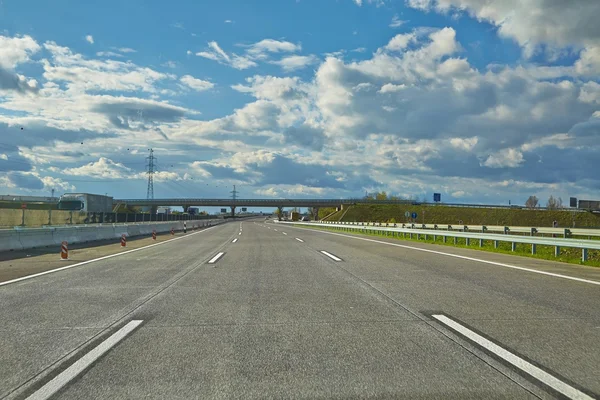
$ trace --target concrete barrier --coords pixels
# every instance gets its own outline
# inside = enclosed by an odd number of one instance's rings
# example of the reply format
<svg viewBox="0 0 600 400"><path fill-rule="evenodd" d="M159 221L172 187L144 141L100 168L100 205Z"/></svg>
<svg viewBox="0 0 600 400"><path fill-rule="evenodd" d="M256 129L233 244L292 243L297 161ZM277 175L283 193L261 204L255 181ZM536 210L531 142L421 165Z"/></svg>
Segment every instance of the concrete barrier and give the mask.
<svg viewBox="0 0 600 400"><path fill-rule="evenodd" d="M0 251L20 250L23 249L18 233L12 229L7 229L5 230L0 230Z"/></svg>
<svg viewBox="0 0 600 400"><path fill-rule="evenodd" d="M128 224L59 226L55 227L35 228L0 229L0 251L20 250L39 247L55 246L59 247L62 241L66 241L70 244L112 239L119 239L124 233L127 237L144 236L150 236L154 230L158 233L169 232L172 228L176 231L183 231L183 221ZM217 225L226 222L223 220L211 220L187 221L188 230L195 228L200 228Z"/></svg>
<svg viewBox="0 0 600 400"><path fill-rule="evenodd" d="M23 229L16 231L17 234L23 250L24 249L54 245L53 238L54 229L50 228L35 228L31 229Z"/></svg>

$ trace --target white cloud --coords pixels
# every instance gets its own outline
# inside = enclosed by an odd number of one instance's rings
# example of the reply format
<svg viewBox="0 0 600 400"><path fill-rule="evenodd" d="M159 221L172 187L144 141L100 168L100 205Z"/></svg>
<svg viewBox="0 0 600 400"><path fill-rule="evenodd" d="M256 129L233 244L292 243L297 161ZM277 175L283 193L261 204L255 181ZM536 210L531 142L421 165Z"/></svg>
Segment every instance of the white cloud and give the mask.
<svg viewBox="0 0 600 400"><path fill-rule="evenodd" d="M174 76L158 72L146 67L139 67L133 63L113 60L92 60L86 59L80 54L74 53L68 48L59 46L53 42L46 42L43 47L52 54L52 61L42 60L44 70L43 77L49 81L66 82L70 90L79 91L101 90L118 91L135 91L139 90L150 92L156 92L154 84L161 80L174 79Z"/></svg>
<svg viewBox="0 0 600 400"><path fill-rule="evenodd" d="M92 35L89 35L85 36L85 39L88 43L93 44L94 44L94 39Z"/></svg>
<svg viewBox="0 0 600 400"><path fill-rule="evenodd" d="M379 93L385 94L386 93L394 93L399 92L405 89L407 85L402 84L398 85L388 83L383 85L379 91Z"/></svg>
<svg viewBox="0 0 600 400"><path fill-rule="evenodd" d="M466 138L454 138L450 139L450 142L451 146L457 149L464 151L472 151L475 146L478 142L478 137L474 136L476 137Z"/></svg>
<svg viewBox="0 0 600 400"><path fill-rule="evenodd" d="M206 51L199 52L195 55L205 58L218 62L222 64L228 65L236 69L242 70L257 66L257 64L253 61L247 57L236 55L238 54L233 53L230 55L225 52L218 44L215 40L208 43L209 49Z"/></svg>
<svg viewBox="0 0 600 400"><path fill-rule="evenodd" d="M387 50L394 51L398 51L403 50L408 47L408 45L416 40L416 35L413 33L406 34L399 34L395 36L391 39L386 47Z"/></svg>
<svg viewBox="0 0 600 400"><path fill-rule="evenodd" d="M122 53L135 53L138 51L136 50L131 48L125 47L115 48L117 47L112 47L113 50L116 50Z"/></svg>
<svg viewBox="0 0 600 400"><path fill-rule="evenodd" d="M9 69L15 68L19 64L29 61L32 55L38 52L41 48L35 40L29 36L13 37L0 36L0 66Z"/></svg>
<svg viewBox="0 0 600 400"><path fill-rule="evenodd" d="M306 56L294 55L285 57L278 61L273 61L270 63L281 66L287 72L296 70L301 69L318 62L318 58L313 55Z"/></svg>
<svg viewBox="0 0 600 400"><path fill-rule="evenodd" d="M185 75L180 78L181 82L188 87L197 91L205 91L210 89L214 87L214 84L211 82L195 78L190 75Z"/></svg>
<svg viewBox="0 0 600 400"><path fill-rule="evenodd" d="M406 3L411 7L427 11L432 9L442 13L465 11L477 19L487 21L498 27L498 31L501 36L514 39L525 49L525 55L534 54L536 45L544 43L556 47L598 45L600 40L600 25L596 22L600 13L600 1L580 1L575 4L567 1L543 0L507 0L491 2L487 0L410 0Z"/></svg>
<svg viewBox="0 0 600 400"><path fill-rule="evenodd" d="M98 52L97 51L96 56L101 57L115 57L120 58L125 57L121 54L109 51L106 52Z"/></svg>
<svg viewBox="0 0 600 400"><path fill-rule="evenodd" d="M160 65L167 67L168 68L175 68L177 67L177 63L173 61L170 60L166 62Z"/></svg>
<svg viewBox="0 0 600 400"><path fill-rule="evenodd" d="M76 186L67 182L62 179L48 176L40 177L40 178L44 185L44 188L46 191L54 189L58 191L71 192L76 190Z"/></svg>
<svg viewBox="0 0 600 400"><path fill-rule="evenodd" d="M280 41L272 39L264 39L247 47L247 55L255 59L264 59L268 57L267 54L270 53L292 52L296 52L301 50L301 45L292 43L287 41Z"/></svg>
<svg viewBox="0 0 600 400"><path fill-rule="evenodd" d="M401 20L398 15L394 15L390 24L389 27L394 28L398 28L405 24L408 21Z"/></svg>
<svg viewBox="0 0 600 400"><path fill-rule="evenodd" d="M62 173L66 175L81 176L85 176L95 178L109 178L114 179L132 177L132 170L120 163L114 161L105 157L100 157L97 161L89 163L80 167L70 168L66 168L62 170Z"/></svg>
<svg viewBox="0 0 600 400"><path fill-rule="evenodd" d="M229 24L233 23L233 21L228 19L223 22Z"/></svg>
<svg viewBox="0 0 600 400"><path fill-rule="evenodd" d="M490 155L489 156L482 165L491 168L507 168L505 167L513 168L518 167L525 161L522 153L518 150L513 148L504 149Z"/></svg>

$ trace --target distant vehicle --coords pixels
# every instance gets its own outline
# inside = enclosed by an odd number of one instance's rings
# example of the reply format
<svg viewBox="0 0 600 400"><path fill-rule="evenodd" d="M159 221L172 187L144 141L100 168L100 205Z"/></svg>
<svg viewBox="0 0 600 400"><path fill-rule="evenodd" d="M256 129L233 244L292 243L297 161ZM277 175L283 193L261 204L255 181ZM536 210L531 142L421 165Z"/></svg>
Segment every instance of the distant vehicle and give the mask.
<svg viewBox="0 0 600 400"><path fill-rule="evenodd" d="M188 210L188 214L191 215L199 215L200 211L201 210L197 207L189 207Z"/></svg>
<svg viewBox="0 0 600 400"><path fill-rule="evenodd" d="M59 210L63 210L87 212L99 212L108 213L112 212L113 202L113 197L108 196L84 193L67 193L59 197L58 208Z"/></svg>
<svg viewBox="0 0 600 400"><path fill-rule="evenodd" d="M157 211L157 215L158 214L170 215L171 213L171 209L168 207L158 207Z"/></svg>

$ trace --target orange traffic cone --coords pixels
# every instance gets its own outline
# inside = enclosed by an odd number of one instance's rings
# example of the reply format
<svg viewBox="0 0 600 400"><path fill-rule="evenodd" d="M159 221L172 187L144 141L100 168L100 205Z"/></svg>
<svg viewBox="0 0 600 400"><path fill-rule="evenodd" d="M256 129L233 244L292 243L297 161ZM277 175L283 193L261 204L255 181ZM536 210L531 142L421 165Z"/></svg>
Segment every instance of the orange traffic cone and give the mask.
<svg viewBox="0 0 600 400"><path fill-rule="evenodd" d="M156 240L156 233L155 229L152 233L152 239L155 240Z"/></svg>
<svg viewBox="0 0 600 400"><path fill-rule="evenodd" d="M122 234L121 239L121 247L126 247L126 235L124 234Z"/></svg>

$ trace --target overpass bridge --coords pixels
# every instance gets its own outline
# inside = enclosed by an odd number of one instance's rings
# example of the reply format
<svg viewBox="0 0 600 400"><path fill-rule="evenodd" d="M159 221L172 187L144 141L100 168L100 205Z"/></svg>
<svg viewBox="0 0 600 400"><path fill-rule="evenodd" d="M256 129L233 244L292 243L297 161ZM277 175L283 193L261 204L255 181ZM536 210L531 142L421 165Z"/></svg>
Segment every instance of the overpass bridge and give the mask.
<svg viewBox="0 0 600 400"><path fill-rule="evenodd" d="M132 206L149 206L155 209L161 206L182 206L185 212L188 207L198 206L227 207L231 210L233 216L237 207L277 207L281 212L284 208L291 207L311 207L316 210L321 207L338 207L342 208L346 205L352 205L366 201L363 199L279 199L274 198L258 199L214 199L192 198L167 198L165 199L113 199L113 206L117 207L121 205ZM369 204L400 204L411 203L411 201L405 200L369 200Z"/></svg>

